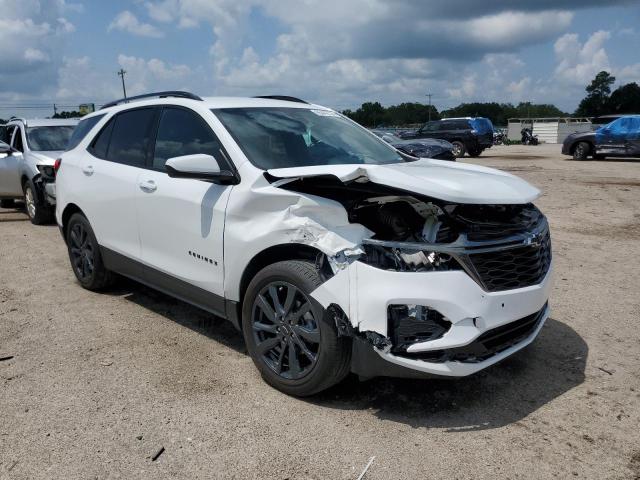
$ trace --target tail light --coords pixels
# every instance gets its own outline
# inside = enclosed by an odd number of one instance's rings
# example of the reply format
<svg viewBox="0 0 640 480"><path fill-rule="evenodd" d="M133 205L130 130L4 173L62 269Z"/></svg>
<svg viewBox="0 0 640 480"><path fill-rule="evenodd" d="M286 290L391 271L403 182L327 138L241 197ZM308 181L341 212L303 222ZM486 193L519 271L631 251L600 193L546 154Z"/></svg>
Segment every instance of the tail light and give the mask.
<svg viewBox="0 0 640 480"><path fill-rule="evenodd" d="M61 165L62 160L61 158L57 158L54 163L54 167L53 167L55 172L57 173Z"/></svg>

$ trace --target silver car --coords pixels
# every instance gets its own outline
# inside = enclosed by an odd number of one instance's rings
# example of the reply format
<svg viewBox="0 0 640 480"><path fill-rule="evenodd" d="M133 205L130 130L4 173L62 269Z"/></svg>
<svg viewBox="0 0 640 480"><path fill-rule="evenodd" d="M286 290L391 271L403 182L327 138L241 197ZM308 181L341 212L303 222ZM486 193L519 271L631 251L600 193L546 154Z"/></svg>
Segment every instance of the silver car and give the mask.
<svg viewBox="0 0 640 480"><path fill-rule="evenodd" d="M0 126L0 141L9 147L0 148L0 207L12 207L15 199L23 199L30 219L35 224L44 224L52 221L55 203L54 167L55 161L67 147L78 120L72 119L38 119L32 120L12 119L5 125Z"/></svg>

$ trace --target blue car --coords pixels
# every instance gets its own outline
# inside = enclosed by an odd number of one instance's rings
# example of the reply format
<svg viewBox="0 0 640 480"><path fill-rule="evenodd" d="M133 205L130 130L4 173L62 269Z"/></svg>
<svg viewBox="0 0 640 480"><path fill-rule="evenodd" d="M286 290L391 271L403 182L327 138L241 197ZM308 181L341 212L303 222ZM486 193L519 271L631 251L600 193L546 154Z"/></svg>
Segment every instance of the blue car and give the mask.
<svg viewBox="0 0 640 480"><path fill-rule="evenodd" d="M575 133L567 137L563 143L562 154L571 155L577 160L584 160L591 156L595 159L603 159L607 157L640 157L640 115L625 115L591 132Z"/></svg>

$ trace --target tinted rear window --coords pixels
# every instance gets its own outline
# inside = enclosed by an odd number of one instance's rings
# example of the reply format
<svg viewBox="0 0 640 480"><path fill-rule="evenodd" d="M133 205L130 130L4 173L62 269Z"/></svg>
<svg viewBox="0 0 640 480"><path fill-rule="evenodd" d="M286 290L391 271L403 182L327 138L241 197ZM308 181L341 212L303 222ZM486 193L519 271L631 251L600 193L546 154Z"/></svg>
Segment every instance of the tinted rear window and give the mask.
<svg viewBox="0 0 640 480"><path fill-rule="evenodd" d="M489 119L485 118L474 118L468 121L471 125L471 126L478 134L482 134L493 133L494 129L492 123Z"/></svg>
<svg viewBox="0 0 640 480"><path fill-rule="evenodd" d="M82 120L79 123L75 128L72 134L66 149L70 150L76 147L83 139L87 134L104 116L105 115L99 115Z"/></svg>
<svg viewBox="0 0 640 480"><path fill-rule="evenodd" d="M156 110L152 108L145 108L128 111L121 113L116 116L107 153L107 160L128 165L140 167L144 167L149 149Z"/></svg>

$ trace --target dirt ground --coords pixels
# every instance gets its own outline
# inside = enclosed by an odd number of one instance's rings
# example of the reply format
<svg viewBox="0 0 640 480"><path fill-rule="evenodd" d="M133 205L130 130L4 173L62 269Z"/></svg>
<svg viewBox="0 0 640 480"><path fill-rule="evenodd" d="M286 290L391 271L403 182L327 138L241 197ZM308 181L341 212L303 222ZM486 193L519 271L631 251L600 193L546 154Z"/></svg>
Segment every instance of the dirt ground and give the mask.
<svg viewBox="0 0 640 480"><path fill-rule="evenodd" d="M32 226L22 211L0 209L0 357L14 356L0 362L0 479L212 478L273 479L356 479L371 457L376 456L365 479L445 479L548 478L639 479L640 471L640 161L574 161L559 154L559 145L495 147L474 162L519 174L543 190L539 205L550 219L556 271L551 317L534 344L510 359L475 376L455 381L378 379L362 383L353 378L314 398L301 400L279 393L262 382L245 350L241 335L226 323L185 304L127 280L103 295L85 291L75 282L58 228ZM164 451L154 462L152 458L164 446Z"/></svg>

